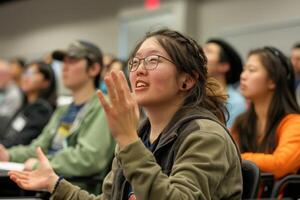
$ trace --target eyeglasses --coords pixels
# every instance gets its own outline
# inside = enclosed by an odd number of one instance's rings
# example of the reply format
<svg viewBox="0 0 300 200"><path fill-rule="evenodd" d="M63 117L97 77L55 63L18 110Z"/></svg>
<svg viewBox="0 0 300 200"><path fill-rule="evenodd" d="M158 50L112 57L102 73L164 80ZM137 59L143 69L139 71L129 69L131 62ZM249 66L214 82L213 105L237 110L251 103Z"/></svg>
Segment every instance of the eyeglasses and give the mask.
<svg viewBox="0 0 300 200"><path fill-rule="evenodd" d="M139 59L141 58L133 57L133 58L129 60L128 64L128 68L130 72L133 72L137 70L141 62L142 60L144 65L144 66L146 70L154 70L158 65L160 58L162 58L174 64L175 64L174 62L167 58L163 56L157 55L151 55L144 58Z"/></svg>

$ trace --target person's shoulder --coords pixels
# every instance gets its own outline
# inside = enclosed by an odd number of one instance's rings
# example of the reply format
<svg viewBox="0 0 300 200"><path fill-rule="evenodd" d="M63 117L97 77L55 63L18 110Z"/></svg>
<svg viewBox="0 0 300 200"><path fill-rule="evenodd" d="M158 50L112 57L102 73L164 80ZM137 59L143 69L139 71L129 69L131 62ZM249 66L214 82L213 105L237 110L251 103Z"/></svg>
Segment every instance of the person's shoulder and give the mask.
<svg viewBox="0 0 300 200"><path fill-rule="evenodd" d="M300 114L294 113L290 114L287 114L281 121L281 122L294 121L295 120L296 121L300 120Z"/></svg>
<svg viewBox="0 0 300 200"><path fill-rule="evenodd" d="M294 114L288 114L282 118L277 128L278 133L280 133L287 130L292 130L290 131L294 132L294 130L299 130L300 128L300 114L292 113Z"/></svg>
<svg viewBox="0 0 300 200"><path fill-rule="evenodd" d="M90 105L90 107L93 107L93 109L98 108L98 109L102 108L101 104L100 103L97 95L95 95L97 94L93 95L89 101L86 103Z"/></svg>
<svg viewBox="0 0 300 200"><path fill-rule="evenodd" d="M46 113L52 113L53 111L53 109L49 102L46 102L48 101L41 99L39 99L34 102L27 105L25 109L26 111L28 110L30 112L35 111L33 112Z"/></svg>
<svg viewBox="0 0 300 200"><path fill-rule="evenodd" d="M224 127L218 123L212 120L208 119L196 119L195 121L197 124L199 128L197 131L203 132L205 136L214 136L219 137L225 140L227 140L227 137L228 133Z"/></svg>
<svg viewBox="0 0 300 200"><path fill-rule="evenodd" d="M54 111L53 115L56 116L57 115L61 115L65 112L70 108L71 105L72 107L72 103L67 103L69 104L65 104L57 106L55 110Z"/></svg>
<svg viewBox="0 0 300 200"><path fill-rule="evenodd" d="M212 120L208 119L196 119L194 122L198 125L198 129L194 129L194 131L188 136L186 142L194 140L203 141L198 144L208 144L213 148L222 148L224 152L225 153L232 158L236 158L239 154L234 141L229 132L225 127L218 123Z"/></svg>
<svg viewBox="0 0 300 200"><path fill-rule="evenodd" d="M288 114L282 118L282 120L280 122L280 126L282 126L286 124L291 124L296 123L298 122L300 126L300 114L294 113L291 114Z"/></svg>
<svg viewBox="0 0 300 200"><path fill-rule="evenodd" d="M228 85L227 88L228 96L229 94L228 101L229 101L233 103L237 103L241 102L244 103L245 101L244 97L242 95L236 87L235 89L232 85Z"/></svg>

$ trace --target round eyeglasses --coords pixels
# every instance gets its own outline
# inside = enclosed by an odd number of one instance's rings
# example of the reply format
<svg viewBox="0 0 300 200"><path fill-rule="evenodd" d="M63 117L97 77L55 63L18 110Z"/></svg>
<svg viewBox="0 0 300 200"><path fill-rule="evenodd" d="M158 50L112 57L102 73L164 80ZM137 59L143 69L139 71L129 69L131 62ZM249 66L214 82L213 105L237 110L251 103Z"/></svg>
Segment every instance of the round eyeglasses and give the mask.
<svg viewBox="0 0 300 200"><path fill-rule="evenodd" d="M174 64L175 64L174 62L167 58L163 56L157 55L151 55L144 58L140 58L134 57L133 58L129 60L128 64L128 68L130 72L136 71L138 68L141 62L142 60L143 62L144 68L147 70L154 70L158 65L160 58L162 58Z"/></svg>

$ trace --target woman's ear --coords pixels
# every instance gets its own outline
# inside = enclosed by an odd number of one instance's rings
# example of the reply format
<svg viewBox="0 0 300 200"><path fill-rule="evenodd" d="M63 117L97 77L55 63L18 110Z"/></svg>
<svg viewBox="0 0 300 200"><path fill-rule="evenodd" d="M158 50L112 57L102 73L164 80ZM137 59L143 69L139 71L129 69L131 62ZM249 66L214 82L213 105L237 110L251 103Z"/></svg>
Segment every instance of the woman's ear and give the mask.
<svg viewBox="0 0 300 200"><path fill-rule="evenodd" d="M276 88L276 85L273 80L269 79L267 85L268 85L268 89L273 90L277 89Z"/></svg>
<svg viewBox="0 0 300 200"><path fill-rule="evenodd" d="M180 83L179 88L182 91L187 91L189 90L195 85L196 81L195 77L193 77L189 74L185 73L181 75L179 85Z"/></svg>

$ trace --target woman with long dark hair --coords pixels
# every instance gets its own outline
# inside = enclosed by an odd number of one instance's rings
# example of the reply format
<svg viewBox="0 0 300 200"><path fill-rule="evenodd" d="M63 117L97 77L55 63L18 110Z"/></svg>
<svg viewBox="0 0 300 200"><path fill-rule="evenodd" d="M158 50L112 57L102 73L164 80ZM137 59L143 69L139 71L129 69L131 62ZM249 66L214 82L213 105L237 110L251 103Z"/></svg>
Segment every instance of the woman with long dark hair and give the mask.
<svg viewBox="0 0 300 200"><path fill-rule="evenodd" d="M31 172L10 172L11 178L24 188L31 189L46 189L52 193L52 199L137 199L144 200L183 199L241 199L242 187L241 165L238 151L224 125L224 99L222 94L217 94L219 87L212 79L207 78L206 58L200 46L192 39L172 30L160 30L148 34L137 46L130 57L128 67L132 94L130 90L123 72L112 72L104 78L108 89L109 103L104 97L102 92L98 92L99 99L105 111L111 132L118 144L111 171L105 179L103 187L103 194L98 197L91 195L57 176L51 168L47 159L39 148L37 151L41 164L39 169ZM139 118L138 106L142 106L146 114L146 118L137 129Z"/></svg>
<svg viewBox="0 0 300 200"><path fill-rule="evenodd" d="M294 90L294 76L292 67L284 54L274 47L263 47L265 48L255 49L249 53L248 58L241 76L240 85L241 93L249 100L250 104L249 109L236 120L234 125L232 131L235 136L237 141L240 145L240 149L242 153L242 158L248 160L252 161L257 164L262 171L272 173L277 179L290 173L295 173L300 167L300 121L299 108L296 102Z"/></svg>
<svg viewBox="0 0 300 200"><path fill-rule="evenodd" d="M42 130L49 120L53 112L56 107L56 99L57 95L56 90L56 81L54 73L50 65L37 61L39 62L34 62L29 65L26 70L22 77L21 84L21 88L24 93L25 97L25 101L23 106L11 120L5 125L2 124L0 140L0 144L1 144L7 148L20 144L24 145L28 144L42 132Z"/></svg>

